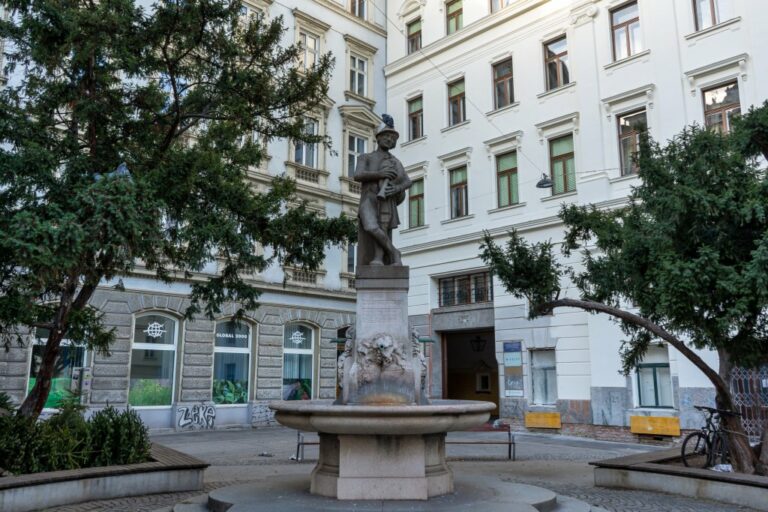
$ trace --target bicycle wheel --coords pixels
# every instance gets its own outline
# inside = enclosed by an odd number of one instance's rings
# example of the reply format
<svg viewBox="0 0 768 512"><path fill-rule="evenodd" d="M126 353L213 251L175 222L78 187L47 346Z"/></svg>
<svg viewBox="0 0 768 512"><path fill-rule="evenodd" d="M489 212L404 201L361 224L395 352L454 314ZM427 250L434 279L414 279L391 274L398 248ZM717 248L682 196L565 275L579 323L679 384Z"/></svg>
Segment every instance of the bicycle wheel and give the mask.
<svg viewBox="0 0 768 512"><path fill-rule="evenodd" d="M701 432L693 432L686 437L682 445L681 456L683 464L687 467L705 468L708 463L710 449L709 442L706 435Z"/></svg>
<svg viewBox="0 0 768 512"><path fill-rule="evenodd" d="M730 459L728 445L726 435L718 431L713 438L712 442L710 460L710 465L723 464L730 464Z"/></svg>

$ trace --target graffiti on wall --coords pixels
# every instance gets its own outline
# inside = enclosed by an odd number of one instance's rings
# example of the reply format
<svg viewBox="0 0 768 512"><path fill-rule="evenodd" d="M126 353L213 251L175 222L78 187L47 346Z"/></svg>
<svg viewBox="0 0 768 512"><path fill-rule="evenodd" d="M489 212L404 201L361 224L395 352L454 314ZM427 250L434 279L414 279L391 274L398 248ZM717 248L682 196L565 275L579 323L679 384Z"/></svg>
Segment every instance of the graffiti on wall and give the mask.
<svg viewBox="0 0 768 512"><path fill-rule="evenodd" d="M214 405L202 403L189 406L180 406L177 410L177 425L179 429L213 429L215 423L216 411Z"/></svg>

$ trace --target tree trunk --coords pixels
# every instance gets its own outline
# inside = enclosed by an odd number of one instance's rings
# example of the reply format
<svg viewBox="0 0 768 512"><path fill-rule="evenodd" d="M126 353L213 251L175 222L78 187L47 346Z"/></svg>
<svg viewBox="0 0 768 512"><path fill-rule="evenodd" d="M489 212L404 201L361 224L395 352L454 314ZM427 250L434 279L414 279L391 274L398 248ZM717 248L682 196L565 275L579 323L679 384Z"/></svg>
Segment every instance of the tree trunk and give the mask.
<svg viewBox="0 0 768 512"><path fill-rule="evenodd" d="M721 415L721 427L726 433L731 461L734 471L741 473L751 473L765 474L765 467L761 464L749 443L748 437L743 427L740 416ZM727 352L721 347L718 351L719 361L719 373L721 377L729 386L727 393L722 393L718 390L716 394L716 403L718 408L731 411L738 412L730 393L730 382L733 365Z"/></svg>
<svg viewBox="0 0 768 512"><path fill-rule="evenodd" d="M37 419L42 411L51 390L53 375L55 370L55 366L60 350L60 345L64 335L63 329L56 328L51 330L43 352L43 355L34 386L20 407L18 413L23 416Z"/></svg>
<svg viewBox="0 0 768 512"><path fill-rule="evenodd" d="M762 465L764 469L768 467L768 428L763 433L761 440L759 460Z"/></svg>

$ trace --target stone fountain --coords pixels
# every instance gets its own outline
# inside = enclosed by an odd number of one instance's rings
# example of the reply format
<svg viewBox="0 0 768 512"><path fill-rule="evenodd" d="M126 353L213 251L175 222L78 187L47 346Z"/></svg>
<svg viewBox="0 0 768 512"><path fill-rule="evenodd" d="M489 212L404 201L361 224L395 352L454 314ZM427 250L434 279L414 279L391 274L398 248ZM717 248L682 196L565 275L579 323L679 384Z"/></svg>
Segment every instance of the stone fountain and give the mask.
<svg viewBox="0 0 768 512"><path fill-rule="evenodd" d="M336 402L318 400L273 402L271 406L279 423L298 430L319 432L319 459L311 475L310 493L345 500L423 500L454 492L453 474L446 462L445 437L447 432L467 429L487 421L495 405L491 402L443 400L430 403L425 391L426 365L419 346L418 333L410 332L408 325L409 268L402 265L399 251L392 245L391 232L399 224L397 209L411 183L401 164L389 151L395 146L397 135L389 116L384 115L384 124L377 133L378 150L360 156L354 178L361 183L356 283L357 295L356 324L347 337L344 353L339 360L339 380L343 392Z"/></svg>

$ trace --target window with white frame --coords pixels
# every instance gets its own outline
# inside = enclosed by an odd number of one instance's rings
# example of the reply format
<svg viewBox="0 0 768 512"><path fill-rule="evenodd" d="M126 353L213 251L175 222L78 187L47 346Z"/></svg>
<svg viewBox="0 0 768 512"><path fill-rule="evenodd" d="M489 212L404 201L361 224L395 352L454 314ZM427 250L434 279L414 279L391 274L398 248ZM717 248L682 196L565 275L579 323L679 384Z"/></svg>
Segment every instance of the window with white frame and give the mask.
<svg viewBox="0 0 768 512"><path fill-rule="evenodd" d="M59 352L55 362L50 391L44 406L46 408L58 408L70 395L70 391L77 392L77 389L72 389L73 383L73 375L76 369L88 366L88 353L84 344L68 339L62 339ZM31 391L36 382L38 373L41 367L43 356L50 331L44 328L38 328L32 350L28 381L27 394Z"/></svg>
<svg viewBox="0 0 768 512"><path fill-rule="evenodd" d="M349 274L354 274L356 269L356 256L357 248L356 244L348 244L346 252L346 272L351 273Z"/></svg>
<svg viewBox="0 0 768 512"><path fill-rule="evenodd" d="M693 5L696 31L702 30L726 21L733 17L733 8L732 4L733 0L693 0Z"/></svg>
<svg viewBox="0 0 768 512"><path fill-rule="evenodd" d="M318 60L320 51L320 37L307 31L301 30L299 34L299 42L301 46L300 61L299 67L303 70L308 70L315 66Z"/></svg>
<svg viewBox="0 0 768 512"><path fill-rule="evenodd" d="M305 166L315 168L317 165L317 153L318 143L309 143L301 141L295 141L294 148L294 162ZM318 135L318 128L319 124L317 120L307 117L305 119L304 132L308 135Z"/></svg>
<svg viewBox="0 0 768 512"><path fill-rule="evenodd" d="M647 129L647 122L646 109L617 116L620 156L621 172L622 176L638 173L638 167L636 156L639 150L641 136Z"/></svg>
<svg viewBox="0 0 768 512"><path fill-rule="evenodd" d="M643 47L640 30L640 22L638 2L636 1L625 4L610 11L611 17L611 24L613 51L614 60L620 60L643 51Z"/></svg>
<svg viewBox="0 0 768 512"><path fill-rule="evenodd" d="M363 154L367 152L367 139L357 135L349 134L347 148L347 176L352 178L354 175L359 157Z"/></svg>
<svg viewBox="0 0 768 512"><path fill-rule="evenodd" d="M310 326L299 323L291 323L286 325L284 330L283 359L283 385L282 396L283 400L310 400L314 394L314 331Z"/></svg>
<svg viewBox="0 0 768 512"><path fill-rule="evenodd" d="M365 58L352 53L350 56L350 73L349 90L352 92L361 96L366 96L367 90L367 74L368 60Z"/></svg>
<svg viewBox="0 0 768 512"><path fill-rule="evenodd" d="M511 5L513 0L491 0L491 4L490 5L492 14L498 11L507 6Z"/></svg>
<svg viewBox="0 0 768 512"><path fill-rule="evenodd" d="M159 314L146 314L135 318L130 368L130 383L128 403L132 406L171 406L175 389L176 357L178 334L178 323L175 319Z"/></svg>
<svg viewBox="0 0 768 512"><path fill-rule="evenodd" d="M556 368L555 349L548 349L546 350L536 350L530 351L531 362L532 388L532 403L536 405L554 405L557 400L557 387Z"/></svg>
<svg viewBox="0 0 768 512"><path fill-rule="evenodd" d="M637 366L638 400L639 407L648 407L669 408L673 407L672 388L668 351L666 346L650 346L641 362Z"/></svg>
<svg viewBox="0 0 768 512"><path fill-rule="evenodd" d="M212 392L213 402L217 404L244 404L248 402L251 346L251 330L248 324L231 320L217 322L215 329L214 362Z"/></svg>

